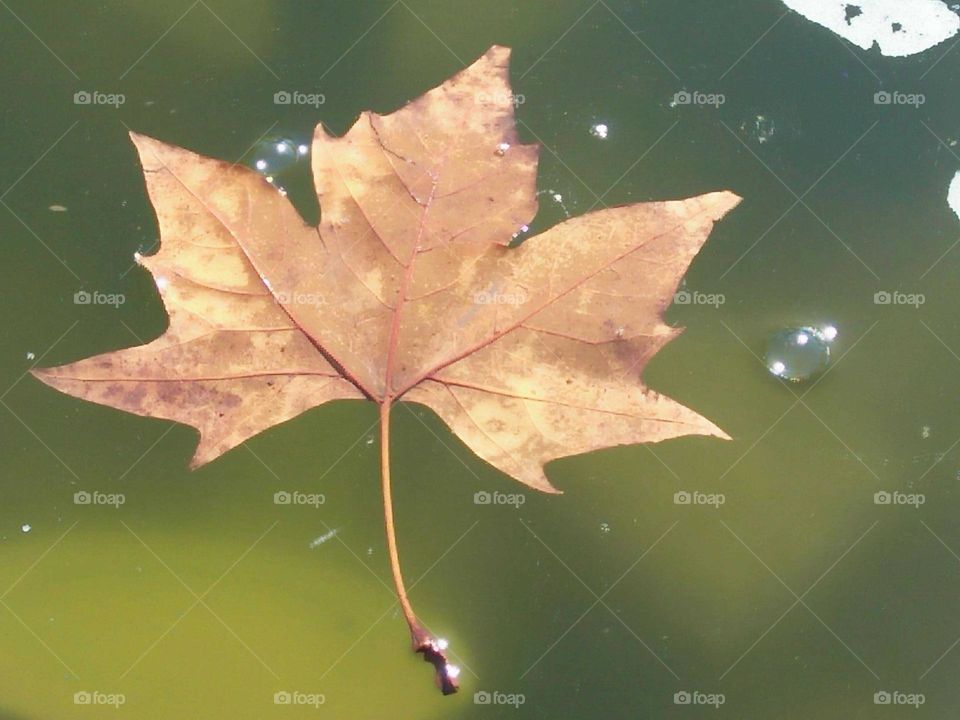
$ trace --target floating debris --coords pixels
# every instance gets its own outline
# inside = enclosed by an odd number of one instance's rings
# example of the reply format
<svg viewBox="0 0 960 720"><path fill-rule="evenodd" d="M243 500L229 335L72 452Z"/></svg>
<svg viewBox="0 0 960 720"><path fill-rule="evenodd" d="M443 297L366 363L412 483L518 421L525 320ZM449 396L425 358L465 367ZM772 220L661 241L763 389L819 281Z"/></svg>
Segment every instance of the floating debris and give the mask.
<svg viewBox="0 0 960 720"><path fill-rule="evenodd" d="M314 539L309 544L308 548L313 549L327 542L335 537L339 532L341 528L336 528L330 530Z"/></svg>
<svg viewBox="0 0 960 720"><path fill-rule="evenodd" d="M57 204L53 204L48 207L48 211L60 213L69 211L67 210L69 209L65 206Z"/></svg>

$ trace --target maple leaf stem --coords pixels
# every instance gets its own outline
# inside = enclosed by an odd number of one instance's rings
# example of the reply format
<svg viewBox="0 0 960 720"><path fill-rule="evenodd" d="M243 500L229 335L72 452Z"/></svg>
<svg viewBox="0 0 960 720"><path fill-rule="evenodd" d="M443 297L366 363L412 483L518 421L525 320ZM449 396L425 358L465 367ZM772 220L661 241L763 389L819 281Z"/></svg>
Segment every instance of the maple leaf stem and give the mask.
<svg viewBox="0 0 960 720"><path fill-rule="evenodd" d="M390 432L390 414L393 401L389 398L380 404L381 478L385 526L390 564L397 596L410 630L414 652L423 654L424 659L435 667L437 681L444 695L455 693L458 689L457 676L459 670L448 662L444 651L446 647L445 642L437 640L419 621L414 612L406 591L401 569L395 529L391 483L389 446Z"/></svg>

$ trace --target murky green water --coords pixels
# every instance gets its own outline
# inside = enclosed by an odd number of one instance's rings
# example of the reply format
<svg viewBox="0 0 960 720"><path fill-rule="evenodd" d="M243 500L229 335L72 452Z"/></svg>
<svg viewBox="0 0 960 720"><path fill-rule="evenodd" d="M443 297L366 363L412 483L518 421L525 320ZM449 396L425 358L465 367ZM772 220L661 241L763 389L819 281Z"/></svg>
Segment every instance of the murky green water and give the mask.
<svg viewBox="0 0 960 720"><path fill-rule="evenodd" d="M0 718L550 718L747 718L954 717L960 710L960 524L957 520L960 356L958 222L945 203L947 185L960 163L950 143L960 135L959 53L944 45L909 59L859 52L771 0L511 3L403 2L30 2L9 0L0 9L2 303L0 521ZM746 200L716 231L685 279L690 296L715 299L672 306L667 319L688 328L646 370L647 383L700 411L734 436L732 443L696 438L606 451L551 463L549 475L563 497L526 496L522 507L475 505L474 492L523 489L478 460L429 412L396 410L394 468L401 547L415 605L430 628L449 638L463 668L463 693L445 699L432 687L430 669L409 652L405 626L393 603L382 535L373 406L355 402L322 407L267 433L195 473L185 470L196 439L191 429L131 416L62 396L23 375L33 363L57 364L156 337L166 320L148 275L131 262L157 239L127 128L220 158L253 161L248 151L268 132L302 142L318 120L341 133L364 108L387 112L446 78L495 42L515 47L513 74L524 138L542 142L540 228L593 207L730 188ZM831 369L815 384L787 385L770 376L761 360L768 338L781 327L836 325ZM316 218L305 171L294 169L284 181L303 214ZM926 95L921 108L874 105L880 88ZM325 94L321 107L274 105L273 94L282 90ZM874 693L923 693L924 706L876 707ZM274 505L280 490L324 494L320 507ZM122 107L73 104L78 91L125 94ZM121 307L74 304L79 290L124 294ZM721 708L676 705L677 692L724 695ZM274 692L323 695L323 706L276 706ZM79 491L124 495L121 507L74 504ZM721 106L670 103L680 90L725 96ZM523 695L520 708L475 703L477 692ZM76 705L74 694L123 695L123 707ZM874 294L923 294L924 304L875 304Z"/></svg>

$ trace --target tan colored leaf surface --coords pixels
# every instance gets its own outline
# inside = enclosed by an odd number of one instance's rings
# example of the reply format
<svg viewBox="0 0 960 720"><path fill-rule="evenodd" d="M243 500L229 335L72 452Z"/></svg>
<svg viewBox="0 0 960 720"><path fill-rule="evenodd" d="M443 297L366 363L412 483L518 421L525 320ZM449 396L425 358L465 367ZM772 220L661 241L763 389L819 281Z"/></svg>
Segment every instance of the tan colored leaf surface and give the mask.
<svg viewBox="0 0 960 720"><path fill-rule="evenodd" d="M161 230L161 251L141 261L152 273L170 317L170 329L153 343L34 373L45 382L72 395L140 414L190 423L202 432L194 465L210 461L252 435L329 400L366 397L388 408L396 401L418 402L433 408L476 454L530 487L554 492L541 467L552 459L617 444L658 441L687 434L726 435L716 426L687 408L644 387L640 378L649 359L678 333L660 319L684 273L716 221L740 201L732 192L717 192L681 201L644 203L594 212L562 223L515 248L507 247L513 235L536 214L537 147L519 144L515 129L505 48L494 47L470 67L391 115L363 114L345 136L335 139L318 126L312 149L312 166L323 218L318 228L307 227L281 194L254 172L134 135Z"/></svg>

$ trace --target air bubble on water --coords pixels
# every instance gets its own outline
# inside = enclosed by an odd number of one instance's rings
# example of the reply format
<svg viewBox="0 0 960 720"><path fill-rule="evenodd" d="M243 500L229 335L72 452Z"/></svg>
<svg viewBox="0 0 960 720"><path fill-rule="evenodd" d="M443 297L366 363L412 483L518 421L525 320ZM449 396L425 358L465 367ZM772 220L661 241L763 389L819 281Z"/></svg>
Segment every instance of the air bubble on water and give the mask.
<svg viewBox="0 0 960 720"><path fill-rule="evenodd" d="M251 166L260 173L273 175L278 174L295 165L308 154L309 148L306 144L300 143L288 137L274 135L266 138L257 143L252 150L253 161Z"/></svg>
<svg viewBox="0 0 960 720"><path fill-rule="evenodd" d="M601 123L595 124L590 128L591 135L600 139L607 139L609 131L608 125Z"/></svg>
<svg viewBox="0 0 960 720"><path fill-rule="evenodd" d="M32 530L32 526L29 524L24 523L21 527L21 531L24 533L28 533Z"/></svg>
<svg viewBox="0 0 960 720"><path fill-rule="evenodd" d="M611 528L609 524L606 522L602 522L600 525L600 531L602 534L606 534L610 532Z"/></svg>
<svg viewBox="0 0 960 720"><path fill-rule="evenodd" d="M375 440L373 435L369 435L365 440L365 444L369 446L373 444Z"/></svg>
<svg viewBox="0 0 960 720"><path fill-rule="evenodd" d="M792 382L799 382L809 379L826 369L830 359L830 343L837 337L837 331L834 325L827 325L821 328L807 327L795 327L780 330L771 337L768 343L764 362L770 373L776 376Z"/></svg>
<svg viewBox="0 0 960 720"><path fill-rule="evenodd" d="M36 359L35 353L31 352L27 352L26 354L26 358L28 361L32 361Z"/></svg>

